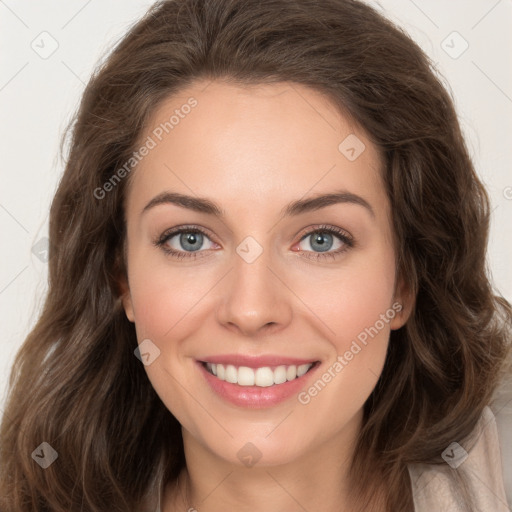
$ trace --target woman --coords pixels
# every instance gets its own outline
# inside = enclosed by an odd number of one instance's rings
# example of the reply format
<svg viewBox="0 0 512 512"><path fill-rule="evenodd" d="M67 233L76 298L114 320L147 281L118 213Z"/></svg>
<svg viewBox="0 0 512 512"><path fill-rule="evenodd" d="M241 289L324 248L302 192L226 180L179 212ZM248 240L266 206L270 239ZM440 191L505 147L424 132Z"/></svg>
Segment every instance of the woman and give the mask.
<svg viewBox="0 0 512 512"><path fill-rule="evenodd" d="M50 211L49 291L41 317L17 356L0 436L2 511L137 510L375 510L506 510L494 418L488 406L501 377L509 375L511 307L503 298L495 296L484 267L489 218L488 198L469 157L451 100L420 50L408 37L363 2L338 0L215 0L159 1L130 31L88 83L76 120L67 165Z"/></svg>

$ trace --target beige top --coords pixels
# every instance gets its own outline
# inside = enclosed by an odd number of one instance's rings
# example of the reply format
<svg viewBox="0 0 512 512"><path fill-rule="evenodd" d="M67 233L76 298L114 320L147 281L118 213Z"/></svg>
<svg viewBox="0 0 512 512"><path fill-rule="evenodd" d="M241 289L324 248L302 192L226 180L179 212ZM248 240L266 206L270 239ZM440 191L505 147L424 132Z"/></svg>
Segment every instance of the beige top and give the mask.
<svg viewBox="0 0 512 512"><path fill-rule="evenodd" d="M456 472L463 474L473 496L471 502L476 512L510 512L504 488L500 448L495 417L490 408L486 406L476 426L474 433L476 440L470 450L465 452L464 447L454 442L450 444L441 456L447 463L442 465L414 464L408 466L412 486L414 505L414 512L467 512L459 497L458 486L454 477ZM156 509L150 508L156 512L161 512L160 504L161 492L158 492L157 505Z"/></svg>
<svg viewBox="0 0 512 512"><path fill-rule="evenodd" d="M458 487L453 477L455 472L463 472L472 496L471 504L476 512L510 512L504 488L501 454L497 427L495 418L490 408L486 406L473 434L477 436L476 442L467 453L462 446L452 442L443 453L443 458L447 461L446 465L415 464L408 467L412 485L415 512L431 512L435 511L452 512L465 512L466 509L458 497L459 493Z"/></svg>

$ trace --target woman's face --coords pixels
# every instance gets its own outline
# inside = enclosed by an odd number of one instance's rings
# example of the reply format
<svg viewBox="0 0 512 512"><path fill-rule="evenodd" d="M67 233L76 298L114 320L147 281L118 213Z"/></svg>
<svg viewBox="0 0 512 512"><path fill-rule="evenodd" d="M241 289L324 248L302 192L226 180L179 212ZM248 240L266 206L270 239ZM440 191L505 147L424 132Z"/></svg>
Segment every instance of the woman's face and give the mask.
<svg viewBox="0 0 512 512"><path fill-rule="evenodd" d="M359 429L363 404L374 388L384 364L390 331L404 325L407 310L395 282L395 258L390 207L382 180L380 155L361 129L348 121L318 92L296 84L284 83L244 88L219 82L199 82L161 104L140 140L139 162L132 174L126 202L127 236L127 281L123 302L128 318L135 323L138 341L149 379L165 405L182 424L185 437L206 453L240 465L259 458L258 464L282 464L315 451L320 445ZM215 363L216 377L205 368L204 362Z"/></svg>

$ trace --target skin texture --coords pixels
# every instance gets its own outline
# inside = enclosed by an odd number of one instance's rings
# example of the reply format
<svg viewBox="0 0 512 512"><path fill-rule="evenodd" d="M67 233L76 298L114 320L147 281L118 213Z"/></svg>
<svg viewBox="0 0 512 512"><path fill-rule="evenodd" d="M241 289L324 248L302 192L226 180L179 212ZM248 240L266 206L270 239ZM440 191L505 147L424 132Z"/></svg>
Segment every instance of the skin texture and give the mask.
<svg viewBox="0 0 512 512"><path fill-rule="evenodd" d="M182 425L187 466L179 478L184 498L170 485L166 488L163 511L196 509L209 512L231 510L340 510L350 506L346 494L347 465L361 424L363 405L373 389L384 365L390 330L402 327L410 311L404 286L396 278L390 206L382 180L380 155L360 128L343 116L317 91L289 83L244 87L218 82L198 82L161 104L141 137L142 141L192 95L199 103L140 162L132 175L126 202L127 240L127 280L124 284L123 304L128 318L135 323L138 340L150 339L160 350L160 356L145 368L155 391ZM197 367L195 360L221 353L276 354L319 360L318 378L348 350L359 334L375 322L398 301L404 306L307 405L299 403L296 396L276 406L256 411L231 405L212 392ZM175 260L152 242L168 229L184 225L204 228L210 235L197 244L203 257ZM280 212L289 202L341 190L362 196L372 207L374 214L360 204L340 203L293 217L283 217ZM224 220L171 204L162 204L140 213L152 198L165 191L209 198L226 211ZM355 239L352 248L327 233L331 254L343 246L347 249L333 258L313 259L322 252L307 233L323 225L338 227ZM236 253L236 247L249 235L261 245L263 253L250 265ZM349 134L355 134L365 145L364 151L352 162L337 147ZM261 451L261 459L253 467L245 467L236 454L249 441ZM186 253L177 234L166 246Z"/></svg>

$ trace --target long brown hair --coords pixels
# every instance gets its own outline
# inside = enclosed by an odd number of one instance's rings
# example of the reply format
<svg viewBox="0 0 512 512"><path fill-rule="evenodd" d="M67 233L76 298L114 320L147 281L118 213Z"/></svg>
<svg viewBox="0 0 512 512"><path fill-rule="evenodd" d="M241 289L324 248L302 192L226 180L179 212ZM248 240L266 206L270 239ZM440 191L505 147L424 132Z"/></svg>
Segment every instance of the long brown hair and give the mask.
<svg viewBox="0 0 512 512"><path fill-rule="evenodd" d="M10 377L9 393L0 433L0 507L3 512L139 511L155 481L175 479L185 463L180 425L159 399L134 351L137 337L121 306L118 283L124 271L122 246L125 238L124 200L129 179L122 179L100 199L97 192L132 155L147 120L163 100L200 78L228 80L238 84L290 82L306 85L326 95L334 105L358 122L385 157L383 173L392 209L397 248L397 270L411 288L416 302L406 326L392 333L385 367L376 387L364 407L364 420L352 466L353 491L363 505L372 494L370 474L378 474L388 491L388 508L396 512L412 510L407 463L442 463L441 454L453 439L464 440L472 432L484 407L490 403L510 350L511 307L504 299L494 295L485 267L490 202L470 160L451 99L426 56L412 40L368 5L348 0L170 0L157 2L116 47L89 80L72 127L66 167L50 210L49 286L42 314L18 353ZM58 453L58 459L43 471L31 454L45 441Z"/></svg>

